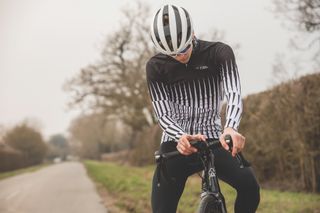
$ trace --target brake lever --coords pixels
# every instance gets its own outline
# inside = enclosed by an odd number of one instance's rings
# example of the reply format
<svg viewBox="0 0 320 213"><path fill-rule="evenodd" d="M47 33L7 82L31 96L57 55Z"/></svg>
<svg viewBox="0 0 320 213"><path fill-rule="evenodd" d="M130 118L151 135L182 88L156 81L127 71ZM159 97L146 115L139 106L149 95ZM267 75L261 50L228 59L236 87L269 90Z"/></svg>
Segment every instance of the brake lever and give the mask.
<svg viewBox="0 0 320 213"><path fill-rule="evenodd" d="M227 151L232 152L233 144L232 138L231 135L227 134L229 135L225 135L225 138L224 138L227 144L228 144L229 150Z"/></svg>
<svg viewBox="0 0 320 213"><path fill-rule="evenodd" d="M225 138L225 140L229 147L229 150L227 151L232 152L233 147L233 143L231 135L226 135ZM241 156L240 156L237 152L235 156L238 162L239 162L240 168L244 168L244 164L243 164Z"/></svg>

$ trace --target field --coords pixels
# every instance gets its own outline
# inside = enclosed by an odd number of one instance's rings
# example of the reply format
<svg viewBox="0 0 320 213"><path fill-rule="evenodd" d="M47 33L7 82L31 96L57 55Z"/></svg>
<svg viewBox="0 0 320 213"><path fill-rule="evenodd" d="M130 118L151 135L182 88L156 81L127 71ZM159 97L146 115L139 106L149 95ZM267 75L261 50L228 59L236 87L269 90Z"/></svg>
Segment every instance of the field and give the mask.
<svg viewBox="0 0 320 213"><path fill-rule="evenodd" d="M86 167L89 175L97 184L101 189L98 191L105 190L108 192L108 196L104 199L113 199L113 205L124 212L150 213L150 195L151 183L154 166L144 167L135 167L125 166L114 163L105 163L94 161L85 161L84 164ZM320 213L320 194L312 194L292 192L284 192L272 190L261 189L261 200L257 213ZM180 201L177 213L192 213L196 212L199 200L200 182L200 177L194 176L189 178L183 195ZM235 200L236 193L232 188L221 181L221 187L227 203L228 212L233 212L234 198Z"/></svg>

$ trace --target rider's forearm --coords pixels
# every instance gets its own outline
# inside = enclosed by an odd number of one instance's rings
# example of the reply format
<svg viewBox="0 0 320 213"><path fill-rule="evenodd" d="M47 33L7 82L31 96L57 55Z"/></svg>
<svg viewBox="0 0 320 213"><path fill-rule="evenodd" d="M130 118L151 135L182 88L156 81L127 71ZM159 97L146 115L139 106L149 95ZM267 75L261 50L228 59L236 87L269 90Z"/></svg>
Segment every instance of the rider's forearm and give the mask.
<svg viewBox="0 0 320 213"><path fill-rule="evenodd" d="M238 130L242 114L243 106L241 95L241 86L240 79L235 59L232 49L227 45L223 50L223 56L220 60L221 66L221 71L223 87L225 91L226 99L227 97L226 119L225 128L229 127L235 129L233 130Z"/></svg>
<svg viewBox="0 0 320 213"><path fill-rule="evenodd" d="M237 131L239 126L243 109L243 105L240 93L238 92L229 92L231 93L227 94L227 100L226 115L226 119L225 128L231 128Z"/></svg>

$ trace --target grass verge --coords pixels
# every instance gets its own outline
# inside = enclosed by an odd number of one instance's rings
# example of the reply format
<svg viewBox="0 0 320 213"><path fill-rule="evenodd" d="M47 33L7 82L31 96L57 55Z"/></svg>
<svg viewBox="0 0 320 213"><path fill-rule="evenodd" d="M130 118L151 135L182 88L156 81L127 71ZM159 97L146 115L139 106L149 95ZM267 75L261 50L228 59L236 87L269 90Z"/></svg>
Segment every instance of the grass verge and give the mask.
<svg viewBox="0 0 320 213"><path fill-rule="evenodd" d="M109 163L93 161L84 161L84 165L86 166L89 176L96 182L107 190L109 195L115 200L113 204L125 212L150 213L151 211L150 201L151 183L154 166L144 167L136 167L124 166L114 163ZM261 189L261 200L257 213L320 213L320 194L313 194L289 192L283 192L272 190L267 190ZM200 181L200 177L194 176L189 178L184 192L179 204L177 213L195 213L199 202ZM227 203L228 212L233 212L233 207L236 194L233 188L221 181L221 187Z"/></svg>
<svg viewBox="0 0 320 213"><path fill-rule="evenodd" d="M0 180L10 177L21 174L29 172L33 172L38 170L49 165L52 165L48 163L46 163L44 164L38 165L29 167L16 170L7 172L1 172L0 175Z"/></svg>

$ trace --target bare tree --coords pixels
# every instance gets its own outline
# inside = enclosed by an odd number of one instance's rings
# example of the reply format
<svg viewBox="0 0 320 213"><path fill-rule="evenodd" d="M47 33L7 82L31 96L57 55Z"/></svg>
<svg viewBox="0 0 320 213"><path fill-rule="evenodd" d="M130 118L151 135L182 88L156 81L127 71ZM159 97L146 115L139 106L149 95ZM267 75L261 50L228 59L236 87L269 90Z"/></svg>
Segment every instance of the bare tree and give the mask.
<svg viewBox="0 0 320 213"><path fill-rule="evenodd" d="M151 104L148 100L148 92L145 77L145 65L148 59L153 55L154 51L149 38L149 26L144 18L149 17L149 8L140 2L136 2L135 6L131 8L123 10L123 21L120 25L119 29L107 37L101 60L98 63L89 65L80 71L80 73L68 82L65 86L66 90L73 93L73 100L70 106L85 105L88 109L92 109L100 113L102 112L106 115L114 115L121 119L126 124L132 127L134 130L139 131L144 127L150 125L148 118L153 117L151 124L155 122L152 112Z"/></svg>
<svg viewBox="0 0 320 213"><path fill-rule="evenodd" d="M286 18L296 24L297 24L300 29L305 30L311 32L320 30L320 4L319 0L274 0L275 3L277 8L278 12L282 13Z"/></svg>
<svg viewBox="0 0 320 213"><path fill-rule="evenodd" d="M56 134L51 136L48 142L49 149L48 156L50 159L54 159L55 157L59 157L63 160L66 160L68 153L69 155L70 149L69 144L67 139L64 135L60 134Z"/></svg>
<svg viewBox="0 0 320 213"><path fill-rule="evenodd" d="M72 151L82 157L89 158L99 159L102 153L112 152L128 148L130 145L130 139L131 131L128 127L124 125L117 119L112 119L110 118L106 120L101 114L91 114L87 115L82 115L77 118L73 120L69 128L70 136L69 140Z"/></svg>
<svg viewBox="0 0 320 213"><path fill-rule="evenodd" d="M296 26L296 28L304 32L306 32L310 35L305 35L312 37L307 39L303 39L307 43L307 47L302 47L306 44L298 44L293 40L291 41L291 45L298 49L304 49L308 51L314 47L316 49L313 60L316 60L319 65L320 63L320 37L318 32L320 31L320 0L274 0L276 8L276 13L282 16L288 21Z"/></svg>

